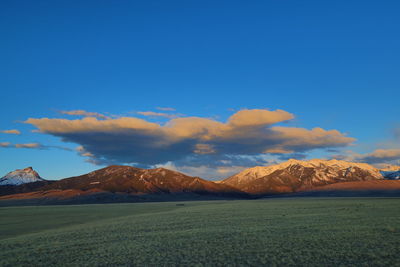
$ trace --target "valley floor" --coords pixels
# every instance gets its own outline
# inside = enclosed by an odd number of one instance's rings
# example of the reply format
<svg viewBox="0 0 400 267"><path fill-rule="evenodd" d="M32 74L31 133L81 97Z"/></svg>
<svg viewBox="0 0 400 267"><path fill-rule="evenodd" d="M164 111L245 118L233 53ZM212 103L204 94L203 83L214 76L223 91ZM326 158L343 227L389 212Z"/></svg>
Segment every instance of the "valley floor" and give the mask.
<svg viewBox="0 0 400 267"><path fill-rule="evenodd" d="M231 265L258 266L262 265L297 266L400 266L400 198L279 198L275 199L220 201L202 201L146 203L52 206L0 207L0 266L177 266L220 266Z"/></svg>

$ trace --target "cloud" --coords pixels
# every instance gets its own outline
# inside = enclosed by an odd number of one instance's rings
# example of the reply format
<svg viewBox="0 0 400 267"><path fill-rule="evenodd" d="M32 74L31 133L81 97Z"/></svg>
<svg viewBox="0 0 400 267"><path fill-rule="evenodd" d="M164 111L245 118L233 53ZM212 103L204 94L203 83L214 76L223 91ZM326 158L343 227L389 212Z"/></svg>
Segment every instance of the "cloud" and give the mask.
<svg viewBox="0 0 400 267"><path fill-rule="evenodd" d="M396 139L400 140L400 127L395 129L394 130L394 135Z"/></svg>
<svg viewBox="0 0 400 267"><path fill-rule="evenodd" d="M211 167L207 165L195 166L189 166L185 165L181 166L176 166L173 162L169 162L165 164L159 164L154 167L161 167L176 171L181 172L188 175L197 177L206 178L210 180L219 180L224 179L238 173L248 167L243 166L221 166Z"/></svg>
<svg viewBox="0 0 400 267"><path fill-rule="evenodd" d="M264 165L269 165L273 164L277 162L276 156L266 155L254 155L250 156L242 155L230 155L208 154L194 154L185 158L172 162L175 166L180 167L186 166L197 167L206 166L210 168L224 167L237 166L250 167Z"/></svg>
<svg viewBox="0 0 400 267"><path fill-rule="evenodd" d="M59 113L68 115L79 116L92 117L96 117L102 119L108 119L109 117L99 113L95 112L88 112L84 110L73 110L69 111L59 111Z"/></svg>
<svg viewBox="0 0 400 267"><path fill-rule="evenodd" d="M170 169L184 173L188 175L205 178L212 180L219 180L224 179L242 171L248 167L240 166L231 166L227 167L223 166L214 167L210 167L206 165L196 167L190 166L186 166L176 167L172 165L169 164L165 165L159 166Z"/></svg>
<svg viewBox="0 0 400 267"><path fill-rule="evenodd" d="M176 109L169 107L156 107L157 110L166 111L176 111Z"/></svg>
<svg viewBox="0 0 400 267"><path fill-rule="evenodd" d="M247 110L249 109L245 109L237 112L230 117L228 121L229 124L235 127L244 127L248 126L251 127L264 126L273 124L284 121L290 120L294 118L294 115L282 110L271 111L267 110L259 109Z"/></svg>
<svg viewBox="0 0 400 267"><path fill-rule="evenodd" d="M321 128L314 128L310 130L302 128L286 127L272 127L271 130L275 133L275 137L281 140L281 143L276 145L273 149L278 149L284 152L288 153L301 152L309 150L312 148L327 148L340 147L346 144L352 143L355 139L348 137L336 130L325 130ZM266 152L273 153L267 149Z"/></svg>
<svg viewBox="0 0 400 267"><path fill-rule="evenodd" d="M144 116L156 117L160 117L170 118L175 118L178 116L174 114L172 114L164 113L148 111L141 111L136 113Z"/></svg>
<svg viewBox="0 0 400 267"><path fill-rule="evenodd" d="M41 144L37 143L26 143L24 144L15 144L14 147L16 148L20 148L35 149L40 149L44 147Z"/></svg>
<svg viewBox="0 0 400 267"><path fill-rule="evenodd" d="M396 163L396 161L400 161L400 149L379 149L367 154L357 154L353 155L353 158L358 161L364 162L372 164L379 164L384 163L388 164L392 163Z"/></svg>
<svg viewBox="0 0 400 267"><path fill-rule="evenodd" d="M7 148L26 149L39 149L41 150L53 148L69 151L73 151L73 150L67 147L59 146L48 145L44 145L39 143L26 143L12 144L9 142L2 142L1 144L0 142L0 147Z"/></svg>
<svg viewBox="0 0 400 267"><path fill-rule="evenodd" d="M307 158L307 155L303 153L291 153L289 154L285 154L277 155L279 160L286 161L290 159L292 159L303 160Z"/></svg>
<svg viewBox="0 0 400 267"><path fill-rule="evenodd" d="M336 130L326 130L319 128L310 129L279 126L275 124L291 120L295 115L282 110L273 111L260 109L249 110L245 109L235 113L225 122L220 122L209 118L191 117L172 118L163 125L134 117L107 118L103 120L93 117L86 117L76 120L53 118L30 118L24 122L35 126L42 134L49 134L60 138L65 142L71 142L80 145L93 163L109 162L116 163L135 164L143 166L152 166L169 162L179 163L180 166L193 166L193 157L204 159L209 162L202 164L209 167L211 160L221 159L227 156L233 157L246 156L256 157L260 155L281 153L303 153L313 149L343 147L352 143L356 139L348 137ZM245 166L241 164L235 164L231 162L231 166Z"/></svg>
<svg viewBox="0 0 400 267"><path fill-rule="evenodd" d="M377 149L372 152L368 153L360 154L362 153L356 153L352 151L345 151L345 153L333 155L330 158L347 161L367 163L375 166L381 168L382 166L395 165L400 163L400 149L396 148L392 149Z"/></svg>
<svg viewBox="0 0 400 267"><path fill-rule="evenodd" d="M213 180L220 180L233 175L247 168L257 166L263 166L276 164L280 161L275 158L276 157L263 155L253 156L213 155L210 154L206 155L195 155L183 160L179 160L174 162L168 162L164 164L158 164L153 167L162 167L174 170L193 176L197 176Z"/></svg>
<svg viewBox="0 0 400 267"><path fill-rule="evenodd" d="M14 134L18 135L22 133L18 130L16 129L11 129L9 130L4 130L0 131L1 133L10 134Z"/></svg>
<svg viewBox="0 0 400 267"><path fill-rule="evenodd" d="M212 154L216 152L213 147L214 146L212 146L208 144L196 144L195 147L194 153L199 154Z"/></svg>
<svg viewBox="0 0 400 267"><path fill-rule="evenodd" d="M0 142L0 147L9 147L10 146L10 142Z"/></svg>
<svg viewBox="0 0 400 267"><path fill-rule="evenodd" d="M331 155L331 158L342 160L367 163L373 165L378 168L383 168L386 166L400 164L400 149L398 139L400 140L400 127L398 127L393 129L393 138L377 144L377 147L381 147L369 153L357 153L353 151L349 150L343 152L335 155ZM331 151L336 153L339 151Z"/></svg>

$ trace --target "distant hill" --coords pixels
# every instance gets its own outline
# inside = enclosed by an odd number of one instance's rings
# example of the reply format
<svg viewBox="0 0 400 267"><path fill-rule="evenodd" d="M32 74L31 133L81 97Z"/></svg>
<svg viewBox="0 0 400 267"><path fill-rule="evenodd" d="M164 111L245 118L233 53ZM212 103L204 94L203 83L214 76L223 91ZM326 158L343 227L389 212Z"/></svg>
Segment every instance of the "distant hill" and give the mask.
<svg viewBox="0 0 400 267"><path fill-rule="evenodd" d="M335 191L339 190L352 191L360 191L367 190L371 191L371 190L375 191L390 190L400 190L400 183L399 181L387 180L371 180L367 181L362 181L346 182L331 184L314 188L311 190L318 191Z"/></svg>
<svg viewBox="0 0 400 267"><path fill-rule="evenodd" d="M2 196L14 194L18 194L32 192L39 190L45 186L46 185L53 183L55 181L50 181L44 180L46 181L40 181L28 183L17 185L4 185L0 186L0 196Z"/></svg>
<svg viewBox="0 0 400 267"><path fill-rule="evenodd" d="M232 194L240 193L240 191L228 185L214 183L214 182L202 179L198 177L192 177L178 172L163 168L151 169L142 169L129 166L111 166L80 176L63 179L55 182L42 188L44 190L59 189L63 190L70 189L86 190L93 189L97 189L109 192L119 192L137 194L158 194L163 193L172 194L185 193L208 194Z"/></svg>

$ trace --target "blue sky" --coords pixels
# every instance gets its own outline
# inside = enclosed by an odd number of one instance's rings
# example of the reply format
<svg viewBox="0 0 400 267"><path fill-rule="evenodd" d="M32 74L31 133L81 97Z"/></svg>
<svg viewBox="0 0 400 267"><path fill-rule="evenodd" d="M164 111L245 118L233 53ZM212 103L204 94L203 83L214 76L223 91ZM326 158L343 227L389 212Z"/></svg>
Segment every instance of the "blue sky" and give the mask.
<svg viewBox="0 0 400 267"><path fill-rule="evenodd" d="M294 119L277 123L286 127L334 129L357 140L339 147L329 154L330 145L317 149L308 148L292 151L309 157L325 157L335 153L346 157L350 153L369 154L378 149L399 149L399 141L395 134L400 125L398 100L400 96L400 19L398 12L400 4L396 1L253 1L106 1L1 1L0 6L0 46L1 130L19 129L20 135L0 133L0 142L11 144L0 149L0 174L19 168L33 166L44 178L55 179L84 173L103 166L87 162L87 157L74 150L84 142L64 142L53 132L33 132L37 127L31 124L21 123L29 118L62 118L69 120L82 118L59 113L61 111L82 110L115 116L136 117L163 125L170 119L136 114L140 111L164 112L182 117L208 118L225 123L230 116L243 109L283 110L294 115ZM201 165L184 162L186 173L199 174L191 168L197 168ZM14 148L15 144L40 143L40 148ZM210 168L210 154L206 153L200 161ZM176 111L161 111L156 107L172 107ZM143 151L132 149L132 157L138 157ZM247 157L246 153L231 151L235 155ZM116 163L125 164L119 158L116 154ZM392 155L387 163L397 160ZM216 150L220 144L212 143ZM266 153L268 157L280 157ZM174 165L173 161L165 164Z"/></svg>

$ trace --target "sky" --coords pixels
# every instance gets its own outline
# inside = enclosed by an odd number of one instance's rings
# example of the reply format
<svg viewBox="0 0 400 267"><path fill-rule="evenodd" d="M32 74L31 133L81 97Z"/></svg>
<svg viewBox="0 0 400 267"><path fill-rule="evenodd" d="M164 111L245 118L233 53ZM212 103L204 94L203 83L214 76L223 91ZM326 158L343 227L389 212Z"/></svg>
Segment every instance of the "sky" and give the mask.
<svg viewBox="0 0 400 267"><path fill-rule="evenodd" d="M278 163L287 159L333 158L370 163L380 167L386 164L400 164L400 49L400 1L390 1L154 1L6 1L0 1L0 112L0 177L13 170L31 166L47 179L58 179L83 174L111 164L121 164L148 168L165 167L213 180L223 178L248 167Z"/></svg>

